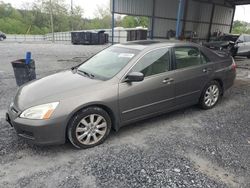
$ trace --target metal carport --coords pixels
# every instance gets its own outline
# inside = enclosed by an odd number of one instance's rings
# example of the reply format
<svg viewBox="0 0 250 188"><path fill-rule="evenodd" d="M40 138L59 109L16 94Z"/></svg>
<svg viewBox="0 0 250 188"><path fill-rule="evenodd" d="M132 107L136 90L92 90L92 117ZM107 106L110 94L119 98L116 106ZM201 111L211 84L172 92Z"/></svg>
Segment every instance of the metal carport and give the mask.
<svg viewBox="0 0 250 188"><path fill-rule="evenodd" d="M166 32L171 29L176 31L178 38L183 31L195 31L199 36L201 40L206 40L210 38L210 34L218 30L222 32L227 33L231 32L235 11L236 5L250 4L250 0L111 0L111 7L113 18L113 28L114 26L114 14L122 14L138 16L145 16L150 18L150 38L166 38Z"/></svg>

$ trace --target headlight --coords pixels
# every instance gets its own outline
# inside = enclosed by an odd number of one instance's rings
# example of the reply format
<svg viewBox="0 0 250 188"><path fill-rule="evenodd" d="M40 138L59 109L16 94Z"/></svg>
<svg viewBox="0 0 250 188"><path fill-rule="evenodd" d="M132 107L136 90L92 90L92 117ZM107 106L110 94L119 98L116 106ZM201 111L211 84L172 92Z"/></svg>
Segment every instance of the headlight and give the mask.
<svg viewBox="0 0 250 188"><path fill-rule="evenodd" d="M32 107L22 112L20 116L21 118L34 119L49 119L56 108L58 106L59 102L52 102L54 103L50 103L37 106Z"/></svg>

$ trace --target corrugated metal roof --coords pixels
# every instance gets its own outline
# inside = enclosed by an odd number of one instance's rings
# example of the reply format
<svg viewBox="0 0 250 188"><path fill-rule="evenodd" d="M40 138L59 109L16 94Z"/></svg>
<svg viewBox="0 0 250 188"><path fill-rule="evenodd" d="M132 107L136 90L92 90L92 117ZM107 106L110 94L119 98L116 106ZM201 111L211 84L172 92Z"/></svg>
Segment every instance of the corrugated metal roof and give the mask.
<svg viewBox="0 0 250 188"><path fill-rule="evenodd" d="M241 5L250 4L250 0L228 0L226 1L235 5Z"/></svg>

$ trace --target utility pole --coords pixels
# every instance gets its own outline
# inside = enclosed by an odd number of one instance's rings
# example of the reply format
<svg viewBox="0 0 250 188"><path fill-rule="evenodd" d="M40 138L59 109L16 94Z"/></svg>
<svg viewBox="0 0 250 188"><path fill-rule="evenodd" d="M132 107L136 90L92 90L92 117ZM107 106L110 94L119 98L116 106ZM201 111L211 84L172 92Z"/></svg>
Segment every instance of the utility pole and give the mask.
<svg viewBox="0 0 250 188"><path fill-rule="evenodd" d="M50 9L50 19L51 25L52 39L53 44L55 41L54 28L53 13L52 0L49 1L50 3L49 7L50 5L49 11Z"/></svg>
<svg viewBox="0 0 250 188"><path fill-rule="evenodd" d="M74 30L73 19L74 10L73 9L73 0L71 0L71 30L73 31Z"/></svg>
<svg viewBox="0 0 250 188"><path fill-rule="evenodd" d="M114 43L114 34L115 20L115 0L112 0L112 31L111 29L112 37L112 46Z"/></svg>

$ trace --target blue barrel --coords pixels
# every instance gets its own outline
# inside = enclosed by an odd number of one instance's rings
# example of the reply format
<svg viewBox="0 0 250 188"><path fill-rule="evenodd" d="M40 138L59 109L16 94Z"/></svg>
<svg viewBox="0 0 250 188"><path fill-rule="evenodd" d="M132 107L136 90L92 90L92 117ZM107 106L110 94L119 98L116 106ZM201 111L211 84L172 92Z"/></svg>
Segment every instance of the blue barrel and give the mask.
<svg viewBox="0 0 250 188"><path fill-rule="evenodd" d="M31 58L31 52L27 52L26 55L25 64L30 64Z"/></svg>

